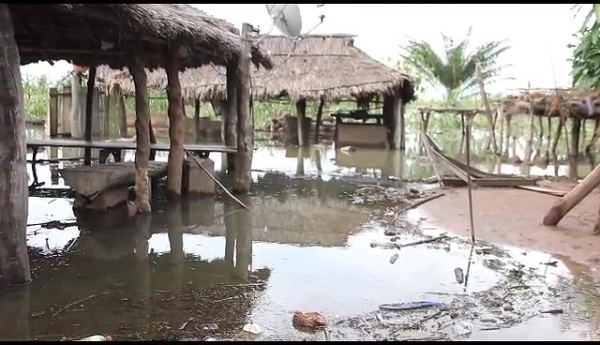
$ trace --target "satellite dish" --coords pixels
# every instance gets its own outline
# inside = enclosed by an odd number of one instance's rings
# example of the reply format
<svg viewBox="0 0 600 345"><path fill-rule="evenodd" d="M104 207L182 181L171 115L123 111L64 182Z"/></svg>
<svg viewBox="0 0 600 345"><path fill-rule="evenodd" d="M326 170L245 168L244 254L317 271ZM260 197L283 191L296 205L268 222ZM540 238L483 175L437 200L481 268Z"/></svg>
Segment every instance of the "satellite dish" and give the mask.
<svg viewBox="0 0 600 345"><path fill-rule="evenodd" d="M273 21L273 24L286 36L290 38L296 38L301 35L302 25L302 21L299 6L296 4L267 4L267 10Z"/></svg>

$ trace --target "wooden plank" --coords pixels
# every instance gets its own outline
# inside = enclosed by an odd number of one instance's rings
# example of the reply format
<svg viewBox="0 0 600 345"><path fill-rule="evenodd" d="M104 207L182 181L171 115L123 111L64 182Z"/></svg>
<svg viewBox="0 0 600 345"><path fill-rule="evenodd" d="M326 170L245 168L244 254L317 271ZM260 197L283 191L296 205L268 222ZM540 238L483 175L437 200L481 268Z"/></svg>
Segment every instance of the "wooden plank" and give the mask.
<svg viewBox="0 0 600 345"><path fill-rule="evenodd" d="M70 139L52 139L48 140L32 139L27 139L27 147L62 147L85 148L109 149L113 149L136 150L136 142L114 141L93 141L87 142L82 140ZM219 152L236 153L236 147L229 147L222 145L184 144L184 148L189 151L202 151ZM169 151L169 143L156 143L151 145L151 149L162 151Z"/></svg>
<svg viewBox="0 0 600 345"><path fill-rule="evenodd" d="M554 190L537 186L516 186L516 188L532 191L555 196L560 197L566 196L565 195L569 192L565 191Z"/></svg>
<svg viewBox="0 0 600 345"><path fill-rule="evenodd" d="M121 187L134 185L135 181L135 166L133 162L125 163L113 163L89 166L81 166L59 169L59 172L67 185L77 193L90 199L92 199L99 195L103 191L117 187ZM163 162L149 162L148 169L148 176L151 178L160 178L166 176L167 164Z"/></svg>

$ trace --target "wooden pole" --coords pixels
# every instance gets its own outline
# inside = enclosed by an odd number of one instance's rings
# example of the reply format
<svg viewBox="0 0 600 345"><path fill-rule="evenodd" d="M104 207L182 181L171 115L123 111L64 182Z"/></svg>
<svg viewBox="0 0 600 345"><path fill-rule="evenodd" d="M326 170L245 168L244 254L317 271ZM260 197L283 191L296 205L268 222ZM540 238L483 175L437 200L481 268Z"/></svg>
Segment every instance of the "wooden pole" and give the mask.
<svg viewBox="0 0 600 345"><path fill-rule="evenodd" d="M105 139L106 138L110 137L110 98L111 98L109 93L107 89L102 93L102 97L104 104L103 109L103 113L102 134Z"/></svg>
<svg viewBox="0 0 600 345"><path fill-rule="evenodd" d="M320 127L322 119L322 115L324 104L324 98L320 97L319 103L316 116L315 128L314 139L314 143L318 143L319 139L319 135Z"/></svg>
<svg viewBox="0 0 600 345"><path fill-rule="evenodd" d="M399 149L403 151L406 149L406 125L405 112L406 106L403 100L400 97L400 112L399 117L400 121L399 128L400 132L399 145Z"/></svg>
<svg viewBox="0 0 600 345"><path fill-rule="evenodd" d="M49 105L48 112L49 130L49 134L52 139L58 135L58 90L55 88L49 88Z"/></svg>
<svg viewBox="0 0 600 345"><path fill-rule="evenodd" d="M582 121L579 117L575 116L571 116L572 122L572 129L571 133L572 139L570 144L571 144L570 156L576 160L579 156L579 145L581 130L581 121Z"/></svg>
<svg viewBox="0 0 600 345"><path fill-rule="evenodd" d="M489 132L488 142L486 146L486 150L489 150L491 145L494 152L495 153L499 152L495 138L495 134L492 111L489 102L485 88L483 76L480 64L477 60L476 67L476 75L477 81L482 99L485 108L486 114L488 121L489 128L490 134Z"/></svg>
<svg viewBox="0 0 600 345"><path fill-rule="evenodd" d="M305 129L304 123L305 125L306 105L306 99L301 99L296 103L297 117L297 128L298 142L298 146L301 147L308 146L308 142L305 140L307 137L305 133Z"/></svg>
<svg viewBox="0 0 600 345"><path fill-rule="evenodd" d="M179 77L180 64L179 49L179 45L173 44L168 52L165 69L168 82L167 86L168 108L170 149L168 158L167 179L167 188L166 195L169 200L179 199L181 195L183 160L184 156L183 139L183 122L182 95Z"/></svg>
<svg viewBox="0 0 600 345"><path fill-rule="evenodd" d="M96 66L90 66L88 77L86 94L85 131L85 141L90 142L92 139L92 124L93 102L93 98L95 86L96 70ZM91 148L87 147L84 150L84 165L88 166L91 165Z"/></svg>
<svg viewBox="0 0 600 345"><path fill-rule="evenodd" d="M557 156L556 153L556 149L562 133L565 122L565 119L561 116L559 116L559 121L555 134L550 150L553 158L556 160Z"/></svg>
<svg viewBox="0 0 600 345"><path fill-rule="evenodd" d="M151 118L152 117L148 116L148 126L150 142L152 144L156 144L156 138L154 130L152 124ZM154 162L156 154L156 150L155 149L151 149L150 152L149 160ZM149 105L148 108L149 110Z"/></svg>
<svg viewBox="0 0 600 345"><path fill-rule="evenodd" d="M403 121L402 106L402 102L399 90L394 93L393 100L393 107L392 107L394 122L393 120L394 126L394 131L393 129L394 137L394 149L401 149L401 144L403 136L402 130Z"/></svg>
<svg viewBox="0 0 600 345"><path fill-rule="evenodd" d="M471 239L474 244L475 241L474 215L473 213L472 190L472 185L471 174L467 172L468 200L469 214L471 235ZM473 120L473 114L467 114L468 117L466 127L466 165L470 170L470 155L471 157L470 145L471 127Z"/></svg>
<svg viewBox="0 0 600 345"><path fill-rule="evenodd" d="M584 150L587 156L591 154L591 149L595 144L600 137L600 118L595 119L595 124L594 131L592 137L588 143L586 145Z"/></svg>
<svg viewBox="0 0 600 345"><path fill-rule="evenodd" d="M502 155L504 151L504 137L505 131L504 133L505 125L504 127L505 121L504 106L501 104L497 110L497 122L495 123L499 124L499 139L498 146L499 144L498 150L500 155Z"/></svg>
<svg viewBox="0 0 600 345"><path fill-rule="evenodd" d="M525 151L525 155L523 159L523 162L531 162L532 147L534 131L534 123L535 117L533 111L533 106L530 101L528 108L528 131L526 144Z"/></svg>
<svg viewBox="0 0 600 345"><path fill-rule="evenodd" d="M238 114L237 133L237 151L234 175L233 188L234 192L241 193L245 193L249 192L252 179L251 173L254 139L251 114L250 113L250 78L251 50L252 45L250 35L253 29L251 24L244 23L242 26L242 48L238 62L238 66L237 103Z"/></svg>
<svg viewBox="0 0 600 345"><path fill-rule="evenodd" d="M135 175L135 199L136 213L151 213L150 198L150 185L148 175L148 170L150 151L150 125L149 102L147 88L147 76L143 65L139 58L134 57L132 62L128 69L133 78L135 86L135 99L136 113L135 128L136 132Z"/></svg>
<svg viewBox="0 0 600 345"><path fill-rule="evenodd" d="M2 94L0 102L0 151L2 155L0 167L0 198L3 202L0 211L0 273L0 285L24 284L31 282L31 277L26 238L28 210L28 196L26 154L26 134L24 100L20 68L20 58L17 44L15 40L13 25L9 9L7 4L0 4L0 64L0 81L2 89Z"/></svg>
<svg viewBox="0 0 600 345"><path fill-rule="evenodd" d="M505 156L509 156L510 153L509 153L512 135L512 114L506 114L506 139L505 152Z"/></svg>
<svg viewBox="0 0 600 345"><path fill-rule="evenodd" d="M543 145L544 133L544 129L543 120L542 116L538 116L538 127L539 125L538 134L538 145L536 145L535 156L535 157L539 157L541 153L541 149Z"/></svg>
<svg viewBox="0 0 600 345"><path fill-rule="evenodd" d="M225 145L229 147L237 147L237 130L238 116L237 83L238 83L237 66L235 63L229 63L226 67L226 79L227 97L226 110L222 116L222 135ZM235 154L226 154L223 160L223 168L229 172L235 171Z"/></svg>
<svg viewBox="0 0 600 345"><path fill-rule="evenodd" d="M200 134L200 130L199 126L200 122L200 101L197 97L194 101L194 124L195 132L194 130L195 136L195 140L198 141Z"/></svg>
<svg viewBox="0 0 600 345"><path fill-rule="evenodd" d="M556 226L564 216L583 199L595 188L600 184L600 165L597 165L586 177L567 194L555 202L543 219L543 225L550 226Z"/></svg>

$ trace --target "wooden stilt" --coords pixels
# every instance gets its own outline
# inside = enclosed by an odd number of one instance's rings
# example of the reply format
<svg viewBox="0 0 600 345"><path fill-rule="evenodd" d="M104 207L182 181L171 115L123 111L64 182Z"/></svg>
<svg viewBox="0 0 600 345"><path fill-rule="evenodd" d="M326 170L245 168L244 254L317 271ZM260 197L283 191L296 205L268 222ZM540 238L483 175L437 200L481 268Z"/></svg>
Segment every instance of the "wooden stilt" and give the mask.
<svg viewBox="0 0 600 345"><path fill-rule="evenodd" d="M237 71L238 66L234 63L231 63L226 66L226 79L227 97L226 110L222 116L222 136L226 146L237 147L237 134L238 112L237 87L238 80ZM223 168L229 172L235 171L235 154L226 154L223 160Z"/></svg>
<svg viewBox="0 0 600 345"><path fill-rule="evenodd" d="M576 116L571 116L572 122L572 126L571 137L572 135L571 145L570 156L574 158L575 159L577 159L579 155L579 142L581 130L581 118L580 118Z"/></svg>
<svg viewBox="0 0 600 345"><path fill-rule="evenodd" d="M535 117L533 111L533 106L530 102L529 104L528 111L528 131L526 145L525 150L525 154L523 158L523 162L531 162L532 149L534 132L534 123Z"/></svg>
<svg viewBox="0 0 600 345"><path fill-rule="evenodd" d="M200 130L199 126L200 122L200 101L197 97L194 101L194 129L195 127L194 133L195 137L195 141L198 142L200 135Z"/></svg>
<svg viewBox="0 0 600 345"><path fill-rule="evenodd" d="M563 117L561 115L559 118L559 123L558 123L554 138L550 149L553 159L555 160L557 159L556 150L559 141L561 136L565 121Z"/></svg>
<svg viewBox="0 0 600 345"><path fill-rule="evenodd" d="M318 143L319 141L319 134L320 126L322 118L322 114L324 105L324 99L322 96L319 101L319 103L316 116L315 127L314 139L314 143Z"/></svg>
<svg viewBox="0 0 600 345"><path fill-rule="evenodd" d="M297 117L297 122L298 144L299 147L303 147L308 146L307 137L308 137L305 132L305 128L304 123L305 125L306 105L306 99L301 99L296 103Z"/></svg>
<svg viewBox="0 0 600 345"><path fill-rule="evenodd" d="M136 213L147 213L151 212L150 199L150 185L148 175L148 170L150 151L150 131L149 127L150 123L149 102L147 88L147 76L143 65L139 58L134 57L129 69L130 74L133 78L135 86L135 95L136 117L135 123L136 135L136 142L135 165L136 172L135 177L135 199Z"/></svg>
<svg viewBox="0 0 600 345"><path fill-rule="evenodd" d="M179 45L173 44L170 49L167 56L165 69L168 83L167 86L168 108L170 149L168 158L167 181L167 198L172 200L180 198L181 194L184 152L183 145L183 121L182 96L179 75L180 66Z"/></svg>
<svg viewBox="0 0 600 345"><path fill-rule="evenodd" d="M550 148L552 140L552 118L548 113L547 118L547 122L546 141L546 146L545 155L548 160L550 156Z"/></svg>
<svg viewBox="0 0 600 345"><path fill-rule="evenodd" d="M96 71L96 66L90 66L88 74L87 88L85 114L85 140L89 142L92 140L92 124L93 102L93 98L95 85ZM91 148L88 147L84 149L84 165L91 166Z"/></svg>
<svg viewBox="0 0 600 345"><path fill-rule="evenodd" d="M544 133L543 117L542 116L538 116L538 127L539 125L538 132L538 141L536 146L535 155L536 158L540 156L541 152L541 149L543 145Z"/></svg>
<svg viewBox="0 0 600 345"><path fill-rule="evenodd" d="M233 190L238 193L245 193L249 192L252 179L251 173L254 139L251 114L250 111L250 70L251 42L248 35L252 32L252 25L245 23L242 26L242 50L238 59L238 72L237 74L239 78L237 86L238 124L237 122L237 150L233 186Z"/></svg>
<svg viewBox="0 0 600 345"><path fill-rule="evenodd" d="M594 131L592 137L585 147L585 154L589 156L591 153L591 149L595 144L600 137L600 118L595 119L595 124Z"/></svg>

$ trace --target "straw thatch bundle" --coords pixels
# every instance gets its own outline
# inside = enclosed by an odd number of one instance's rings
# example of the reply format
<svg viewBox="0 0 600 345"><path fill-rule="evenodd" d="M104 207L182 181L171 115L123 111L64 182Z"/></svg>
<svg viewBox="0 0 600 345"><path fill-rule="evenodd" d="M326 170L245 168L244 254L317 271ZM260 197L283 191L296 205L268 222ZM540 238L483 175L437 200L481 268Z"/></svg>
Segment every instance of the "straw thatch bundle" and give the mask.
<svg viewBox="0 0 600 345"><path fill-rule="evenodd" d="M322 97L327 101L336 101L374 95L387 95L400 89L404 102L408 102L414 99L414 87L410 77L371 58L364 52L353 45L353 35L311 35L306 37L294 48L294 43L284 36L269 36L260 42L260 48L268 52L273 62L274 68L269 71L254 70L252 81L254 97L259 100L270 99L286 96L294 100L303 99L314 100ZM225 82L225 69L212 65L183 72L180 77L184 96L189 99L199 99L205 101L225 98L226 91ZM126 71L111 71L104 69L102 74L108 83L118 83L125 92L131 93L134 89L132 79ZM163 70L156 70L149 73L148 82L150 87L163 90L166 85L166 75Z"/></svg>

